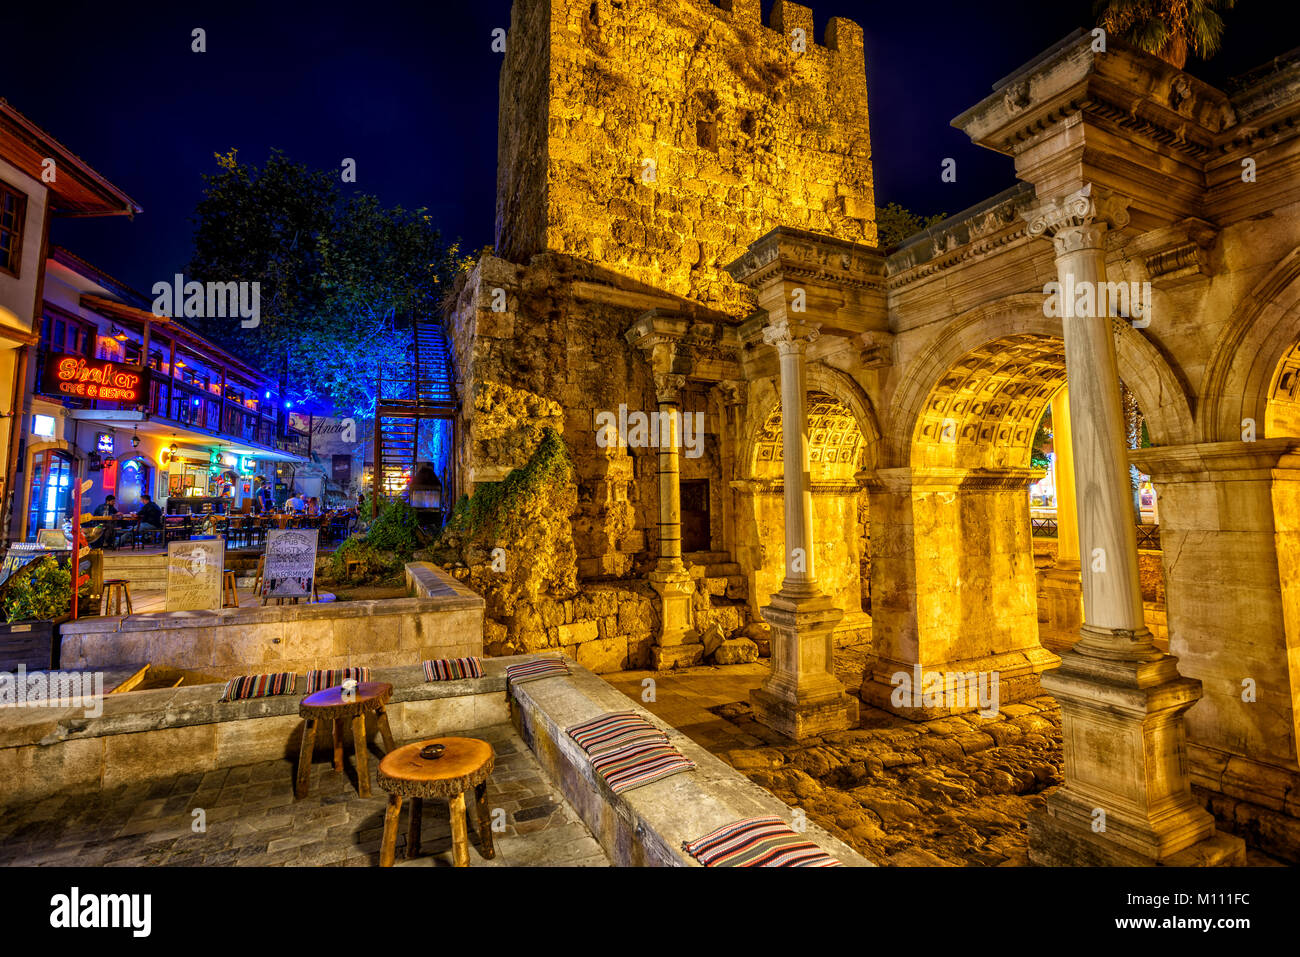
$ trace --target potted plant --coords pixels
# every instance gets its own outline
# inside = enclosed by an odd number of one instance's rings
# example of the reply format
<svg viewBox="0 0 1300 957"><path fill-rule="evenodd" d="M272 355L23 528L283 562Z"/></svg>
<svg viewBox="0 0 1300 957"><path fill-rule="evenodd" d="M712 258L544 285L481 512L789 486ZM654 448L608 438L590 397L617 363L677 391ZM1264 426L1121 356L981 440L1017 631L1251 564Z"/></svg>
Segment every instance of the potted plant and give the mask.
<svg viewBox="0 0 1300 957"><path fill-rule="evenodd" d="M69 617L71 601L71 573L52 556L47 556L14 574L7 583L0 606L5 621L0 626L0 670L13 671L21 665L29 669L48 669L56 666L56 638L58 626Z"/></svg>

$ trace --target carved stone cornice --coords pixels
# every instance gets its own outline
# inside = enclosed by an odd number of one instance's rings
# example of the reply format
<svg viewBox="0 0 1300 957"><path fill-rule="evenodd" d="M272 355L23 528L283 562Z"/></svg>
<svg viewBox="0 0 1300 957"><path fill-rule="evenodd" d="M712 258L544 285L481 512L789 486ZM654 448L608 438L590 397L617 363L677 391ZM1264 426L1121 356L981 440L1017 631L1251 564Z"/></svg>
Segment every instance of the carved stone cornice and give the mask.
<svg viewBox="0 0 1300 957"><path fill-rule="evenodd" d="M1217 237L1218 229L1213 223L1197 218L1190 218L1166 228L1151 230L1139 236L1125 246L1125 254L1140 257L1149 281L1161 286L1177 284L1184 280L1210 274L1209 258Z"/></svg>
<svg viewBox="0 0 1300 957"><path fill-rule="evenodd" d="M1051 199L1021 214L1028 224L1027 233L1030 237L1052 239L1058 255L1082 248L1097 248L1102 244L1106 230L1122 228L1129 223L1128 199L1103 188L1090 183L1073 193Z"/></svg>
<svg viewBox="0 0 1300 957"><path fill-rule="evenodd" d="M842 287L883 289L884 263L880 252L872 247L819 234L785 227L778 227L754 242L744 254L725 268L734 280L756 289L776 281L812 282L829 284Z"/></svg>

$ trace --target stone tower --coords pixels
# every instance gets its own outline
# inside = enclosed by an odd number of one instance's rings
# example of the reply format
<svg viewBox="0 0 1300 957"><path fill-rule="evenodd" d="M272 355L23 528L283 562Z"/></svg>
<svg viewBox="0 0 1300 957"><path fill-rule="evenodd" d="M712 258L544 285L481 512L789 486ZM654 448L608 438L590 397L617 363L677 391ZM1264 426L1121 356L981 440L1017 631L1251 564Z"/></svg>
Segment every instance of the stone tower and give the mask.
<svg viewBox="0 0 1300 957"><path fill-rule="evenodd" d="M575 256L636 282L738 317L748 311L741 291L719 268L742 254L747 245L777 225L799 227L874 245L876 237L862 29L850 20L832 17L819 44L810 8L777 0L764 26L757 0L515 0L500 84L496 255L520 264L545 251Z"/></svg>

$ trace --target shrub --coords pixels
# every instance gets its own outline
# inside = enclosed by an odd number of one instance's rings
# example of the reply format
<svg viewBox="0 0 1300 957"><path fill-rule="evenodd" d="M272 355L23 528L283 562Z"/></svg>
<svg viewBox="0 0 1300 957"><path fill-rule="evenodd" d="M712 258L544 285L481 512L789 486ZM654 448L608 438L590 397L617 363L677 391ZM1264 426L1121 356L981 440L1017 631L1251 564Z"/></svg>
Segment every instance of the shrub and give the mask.
<svg viewBox="0 0 1300 957"><path fill-rule="evenodd" d="M46 557L33 566L15 575L8 584L3 604L3 612L7 622L38 620L54 620L69 614L71 606L71 574L69 570L61 567L53 557Z"/></svg>

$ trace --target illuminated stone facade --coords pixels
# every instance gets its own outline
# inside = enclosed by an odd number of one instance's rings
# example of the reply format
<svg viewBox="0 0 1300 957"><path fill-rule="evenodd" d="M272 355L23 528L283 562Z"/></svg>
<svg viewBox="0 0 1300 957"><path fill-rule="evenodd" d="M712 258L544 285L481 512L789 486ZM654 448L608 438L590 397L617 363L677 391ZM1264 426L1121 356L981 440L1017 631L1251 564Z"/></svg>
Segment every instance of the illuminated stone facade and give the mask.
<svg viewBox="0 0 1300 957"><path fill-rule="evenodd" d="M755 2L517 3L502 82L497 246L466 277L450 315L465 407L459 454L470 484L497 480L525 461L543 423L561 427L579 478L572 528L579 580L637 594L650 610L631 635L618 602L593 628L545 631L545 643L579 653L593 641L631 668L698 661L714 628L769 644L774 671L753 703L758 717L794 737L852 725L857 707L830 673L836 637L870 634L871 652L855 698L918 720L974 710L971 699L897 703L899 672L999 676L1002 705L1050 691L1061 701L1067 783L1032 827L1034 859L1121 862L1238 861L1240 845L1218 833L1191 794L1226 826L1300 854L1297 566L1297 346L1300 330L1300 63L1283 58L1224 92L1116 42L1099 52L1086 32L1066 39L953 122L980 145L1014 157L1019 185L886 251L876 249L860 31L839 19L801 54L789 42L812 20L807 9L779 1L763 26ZM1051 584L1051 606L1066 610L1083 596L1082 640L1058 657L1039 642L1040 600L1025 495L1035 423L1068 381L1080 564L1062 561ZM1154 447L1132 455L1159 489L1168 635L1148 633L1129 503L1121 493L1129 457L1116 421L1120 379L1138 399ZM597 444L597 415L620 408L703 414L699 456ZM1150 283L1150 321L1051 314L1045 284L1064 281ZM1110 808L1109 838L1083 827L1091 804ZM518 614L498 624L503 650L519 640Z"/></svg>

